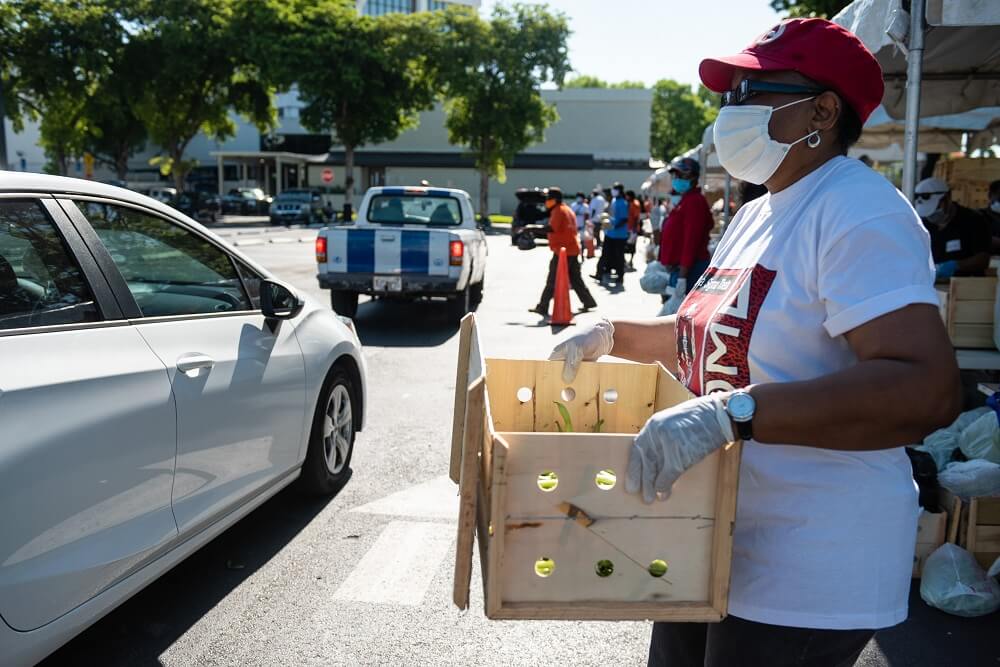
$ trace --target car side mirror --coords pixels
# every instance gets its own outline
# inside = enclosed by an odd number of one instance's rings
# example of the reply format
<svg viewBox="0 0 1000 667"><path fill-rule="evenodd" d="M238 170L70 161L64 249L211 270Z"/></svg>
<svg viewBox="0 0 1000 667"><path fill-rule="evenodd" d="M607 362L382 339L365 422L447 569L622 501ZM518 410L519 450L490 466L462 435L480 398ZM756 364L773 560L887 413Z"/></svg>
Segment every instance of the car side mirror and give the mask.
<svg viewBox="0 0 1000 667"><path fill-rule="evenodd" d="M304 302L292 288L276 281L266 279L261 282L260 291L261 309L265 317L276 319L293 319L303 310Z"/></svg>

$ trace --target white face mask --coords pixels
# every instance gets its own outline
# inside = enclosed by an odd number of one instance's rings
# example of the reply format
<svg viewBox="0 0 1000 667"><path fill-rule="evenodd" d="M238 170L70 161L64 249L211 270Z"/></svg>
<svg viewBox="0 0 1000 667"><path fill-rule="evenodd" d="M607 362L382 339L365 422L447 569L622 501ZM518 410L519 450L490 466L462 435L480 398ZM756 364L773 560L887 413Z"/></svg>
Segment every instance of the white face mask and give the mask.
<svg viewBox="0 0 1000 667"><path fill-rule="evenodd" d="M773 112L815 98L809 97L778 107L773 107L758 105L728 106L721 109L714 125L714 140L721 166L735 178L755 184L763 184L775 173L792 146L818 134L818 129L789 144L776 141L769 135L769 122Z"/></svg>
<svg viewBox="0 0 1000 667"><path fill-rule="evenodd" d="M997 200L990 203L990 210L996 213L1000 213L1000 200Z"/></svg>

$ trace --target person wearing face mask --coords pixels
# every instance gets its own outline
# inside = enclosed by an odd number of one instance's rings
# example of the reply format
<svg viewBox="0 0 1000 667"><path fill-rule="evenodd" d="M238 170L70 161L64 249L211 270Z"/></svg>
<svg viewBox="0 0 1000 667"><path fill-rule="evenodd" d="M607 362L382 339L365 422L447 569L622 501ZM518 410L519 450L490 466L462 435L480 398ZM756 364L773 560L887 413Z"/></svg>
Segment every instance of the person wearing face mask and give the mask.
<svg viewBox="0 0 1000 667"><path fill-rule="evenodd" d="M666 201L664 198L657 198L651 208L650 214L650 218L652 233L651 243L658 246L660 243L660 233L667 214Z"/></svg>
<svg viewBox="0 0 1000 667"><path fill-rule="evenodd" d="M537 305L528 310L544 317L548 316L549 306L554 292L560 249L566 248L570 285L582 303L584 312L596 307L596 302L583 281L581 273L581 266L578 258L581 253L581 248L575 215L572 209L563 202L563 193L559 187L550 187L545 192L546 196L545 205L549 212L549 226L548 241L552 255L545 285Z"/></svg>
<svg viewBox="0 0 1000 667"><path fill-rule="evenodd" d="M882 176L845 154L884 95L880 64L854 34L825 19L790 19L765 32L739 54L701 61L701 82L723 97L713 136L722 167L740 180L766 185L768 193L743 205L720 241L703 278L690 290L677 315L649 320L603 320L558 344L550 357L564 360L564 380L574 377L580 362L609 354L638 362L662 362L697 397L653 415L635 438L625 476L626 492L640 492L647 504L669 496L673 484L689 467L732 440L743 441L727 617L719 623L654 623L650 645L649 666L851 666L878 629L900 624L906 617L918 513L918 494L904 447L953 422L962 404L955 355L939 314L928 234L908 201Z"/></svg>
<svg viewBox="0 0 1000 667"><path fill-rule="evenodd" d="M576 192L574 202L569 206L575 215L578 233L581 245L584 241L584 233L590 216L589 212L590 208L586 201L583 192ZM584 258L584 254L581 252L579 256L581 263Z"/></svg>
<svg viewBox="0 0 1000 667"><path fill-rule="evenodd" d="M619 284L623 284L625 272L625 249L629 234L628 224L629 212L629 205L625 198L624 186L619 181L612 186L612 199L609 206L610 212L610 226L605 233L605 239L596 274L591 277L602 282L606 280L613 270Z"/></svg>
<svg viewBox="0 0 1000 667"><path fill-rule="evenodd" d="M1000 254L1000 180L995 180L988 185L988 192L989 204L981 211L989 223L992 237L991 248L991 254Z"/></svg>
<svg viewBox="0 0 1000 667"><path fill-rule="evenodd" d="M672 177L672 189L679 197L666 222L658 260L671 272L671 278L663 301L669 304L664 310L675 313L689 290L698 280L708 266L709 256L708 250L709 234L715 223L710 207L699 186L700 164L692 158L679 158L670 163L669 172Z"/></svg>
<svg viewBox="0 0 1000 667"><path fill-rule="evenodd" d="M950 188L943 180L928 177L917 184L914 193L914 208L921 217L930 235L932 255L935 264L937 281L947 281L953 276L982 276L989 264L991 241L990 229L987 220L977 212L956 203L952 200Z"/></svg>
<svg viewBox="0 0 1000 667"><path fill-rule="evenodd" d="M594 225L594 230L595 246L601 247L601 229L600 220L607 207L608 202L600 188L596 188L591 192L590 207L590 218Z"/></svg>

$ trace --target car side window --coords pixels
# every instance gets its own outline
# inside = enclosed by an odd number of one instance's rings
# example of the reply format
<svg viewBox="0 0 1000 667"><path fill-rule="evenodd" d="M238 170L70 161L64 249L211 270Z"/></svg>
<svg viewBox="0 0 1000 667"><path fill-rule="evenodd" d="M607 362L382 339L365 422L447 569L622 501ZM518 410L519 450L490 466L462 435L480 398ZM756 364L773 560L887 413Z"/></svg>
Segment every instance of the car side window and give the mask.
<svg viewBox="0 0 1000 667"><path fill-rule="evenodd" d="M79 207L107 249L126 282L144 317L217 313L251 310L252 306L230 256L218 247L179 225L150 214L126 207L89 201L76 201Z"/></svg>
<svg viewBox="0 0 1000 667"><path fill-rule="evenodd" d="M8 329L82 323L102 320L95 300L79 265L73 257L54 225L37 201L0 201L0 329Z"/></svg>

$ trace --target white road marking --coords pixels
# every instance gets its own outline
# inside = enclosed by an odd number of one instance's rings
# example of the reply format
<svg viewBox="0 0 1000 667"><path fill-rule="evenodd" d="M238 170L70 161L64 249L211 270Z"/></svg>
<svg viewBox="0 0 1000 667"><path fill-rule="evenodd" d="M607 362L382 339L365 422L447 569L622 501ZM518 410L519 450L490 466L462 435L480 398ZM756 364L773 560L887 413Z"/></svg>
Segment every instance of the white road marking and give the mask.
<svg viewBox="0 0 1000 667"><path fill-rule="evenodd" d="M408 488L364 505L352 509L349 511L377 514L437 519L457 520L459 508L458 487L446 475L428 481Z"/></svg>
<svg viewBox="0 0 1000 667"><path fill-rule="evenodd" d="M424 597L444 560L449 554L455 534L454 525L441 523L393 521L387 525L374 544L332 596L336 600L375 603L385 603L415 606L421 604Z"/></svg>

